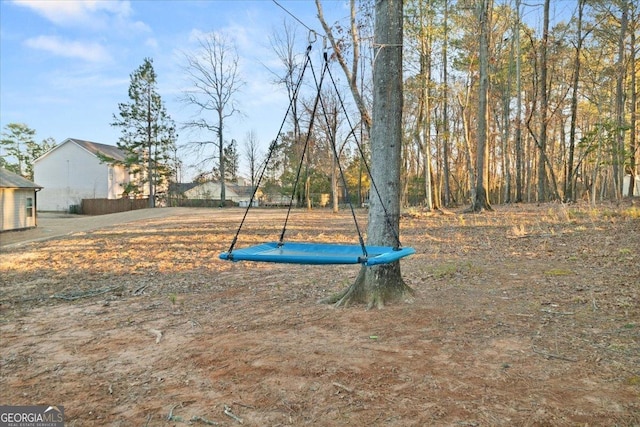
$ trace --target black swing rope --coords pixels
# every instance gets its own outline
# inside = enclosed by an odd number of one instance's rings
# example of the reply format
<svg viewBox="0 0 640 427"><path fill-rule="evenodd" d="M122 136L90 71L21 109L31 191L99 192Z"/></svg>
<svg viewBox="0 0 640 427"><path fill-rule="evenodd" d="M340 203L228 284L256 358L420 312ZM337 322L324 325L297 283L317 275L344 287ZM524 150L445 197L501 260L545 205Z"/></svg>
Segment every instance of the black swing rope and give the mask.
<svg viewBox="0 0 640 427"><path fill-rule="evenodd" d="M331 74L328 65L328 56L326 50L323 53L324 65L320 83L318 83L315 73L312 67L312 73L317 87L317 91L326 125L327 125L327 131L334 157L339 170L340 176L345 190L348 203L358 236L359 241L363 254L363 259L367 259L368 255L365 243L356 216L354 207L349 194L346 178L341 164L339 154L335 142L335 135L332 133L326 108L324 102L320 96L322 83L324 76L324 72L327 71ZM332 78L335 92L338 93L335 83ZM350 132L353 133L353 127Z"/></svg>
<svg viewBox="0 0 640 427"><path fill-rule="evenodd" d="M244 213L241 221L234 237L231 243L228 252L230 260L233 256L233 250L237 242L241 230L247 217L249 210L253 204L257 192L259 188L269 163L277 147L278 138L280 138L288 116L298 95L306 69L310 62L310 53L312 49L312 44L314 40L310 40L306 53L305 62L299 77L296 83L295 88L288 107L280 126L275 140L271 144L261 172L254 188L248 205Z"/></svg>
<svg viewBox="0 0 640 427"><path fill-rule="evenodd" d="M315 120L317 109L320 99L320 86L318 90L311 113L309 124L301 157L297 170L296 177L289 202L287 213L283 226L278 244L279 247L284 244L284 237L295 197L302 169L312 134L312 131ZM325 64L322 71L320 85L321 85L327 68ZM311 71L315 80L315 74L313 64L311 64Z"/></svg>

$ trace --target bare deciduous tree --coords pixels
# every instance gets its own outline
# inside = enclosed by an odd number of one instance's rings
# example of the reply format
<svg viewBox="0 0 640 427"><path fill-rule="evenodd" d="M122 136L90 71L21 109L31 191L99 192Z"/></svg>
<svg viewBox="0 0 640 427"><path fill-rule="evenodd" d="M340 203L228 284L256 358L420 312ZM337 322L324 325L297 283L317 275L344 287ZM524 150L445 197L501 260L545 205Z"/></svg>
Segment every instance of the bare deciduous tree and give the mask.
<svg viewBox="0 0 640 427"><path fill-rule="evenodd" d="M350 0L350 27L349 34L351 38L351 49L352 51L351 64L347 63L347 58L343 51L344 43L340 42L335 36L332 29L325 20L322 5L320 0L316 0L316 5L318 12L318 17L333 50L334 55L341 67L347 79L350 90L360 113L362 121L365 126L367 131L369 131L372 123L371 115L365 103L363 95L358 87L358 71L360 62L360 40L356 16L356 0Z"/></svg>
<svg viewBox="0 0 640 427"><path fill-rule="evenodd" d="M226 198L225 183L224 139L225 121L240 111L236 107L235 97L244 83L240 77L237 50L230 37L220 33L209 33L198 38L198 49L193 53L184 53L186 64L184 68L192 86L186 90L182 98L183 102L198 109L198 117L184 125L187 127L215 133L217 140L213 143L217 150L221 190L221 203L224 204ZM195 143L200 146L212 144L211 141Z"/></svg>
<svg viewBox="0 0 640 427"><path fill-rule="evenodd" d="M252 130L246 133L244 144L244 154L249 166L249 170L251 182L251 186L255 187L259 173L260 166L258 158L260 157L259 141L254 130Z"/></svg>

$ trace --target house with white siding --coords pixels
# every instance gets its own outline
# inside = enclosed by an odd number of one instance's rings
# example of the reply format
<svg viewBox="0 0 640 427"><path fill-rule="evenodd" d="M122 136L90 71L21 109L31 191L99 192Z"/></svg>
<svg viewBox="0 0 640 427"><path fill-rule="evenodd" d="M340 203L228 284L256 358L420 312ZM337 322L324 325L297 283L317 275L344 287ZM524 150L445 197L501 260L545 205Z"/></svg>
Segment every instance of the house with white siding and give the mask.
<svg viewBox="0 0 640 427"><path fill-rule="evenodd" d="M122 197L126 185L130 180L130 174L124 166L104 163L99 156L100 154L111 158L117 161L124 161L125 153L115 146L71 138L70 137L38 158L33 162L34 181L41 183L45 187L39 192L38 205L38 211L68 211L74 206L80 205L82 199L92 199L99 198L116 199Z"/></svg>
<svg viewBox="0 0 640 427"><path fill-rule="evenodd" d="M624 177L623 184L623 189L622 193L624 196L628 195L630 186L631 184L631 175L627 173ZM639 197L640 195L640 175L636 175L635 178L634 182L633 195L631 196Z"/></svg>
<svg viewBox="0 0 640 427"><path fill-rule="evenodd" d="M2 168L0 168L0 232L4 231L31 228L37 226L37 208L36 198L38 191L42 189L42 186L38 185L19 175Z"/></svg>

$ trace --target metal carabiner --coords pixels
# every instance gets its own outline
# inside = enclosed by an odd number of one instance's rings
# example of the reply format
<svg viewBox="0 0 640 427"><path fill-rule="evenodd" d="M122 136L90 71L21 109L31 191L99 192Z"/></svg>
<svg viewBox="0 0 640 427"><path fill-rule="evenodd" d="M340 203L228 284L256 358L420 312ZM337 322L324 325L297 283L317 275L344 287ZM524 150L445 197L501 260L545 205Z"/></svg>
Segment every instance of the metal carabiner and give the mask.
<svg viewBox="0 0 640 427"><path fill-rule="evenodd" d="M310 45L316 42L317 38L317 32L311 29L308 34L308 42Z"/></svg>

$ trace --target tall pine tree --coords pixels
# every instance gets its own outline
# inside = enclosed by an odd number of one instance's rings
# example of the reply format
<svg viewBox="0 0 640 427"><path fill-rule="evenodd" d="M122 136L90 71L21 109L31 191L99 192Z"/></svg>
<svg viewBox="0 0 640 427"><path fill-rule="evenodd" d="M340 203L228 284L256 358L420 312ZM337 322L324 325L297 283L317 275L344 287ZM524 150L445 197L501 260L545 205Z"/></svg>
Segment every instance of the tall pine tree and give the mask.
<svg viewBox="0 0 640 427"><path fill-rule="evenodd" d="M112 125L121 129L121 135L116 145L125 152L125 159L124 164L132 174L137 175L138 179L130 187L135 192L142 193L144 184L148 184L149 202L149 207L155 207L155 198L157 187L165 184L174 172L170 166L171 154L174 150L177 136L174 122L168 114L160 96L157 91L157 77L153 67L153 59L145 58L142 65L130 75L131 80L128 92L130 102L118 104L119 111L118 115L114 115Z"/></svg>

